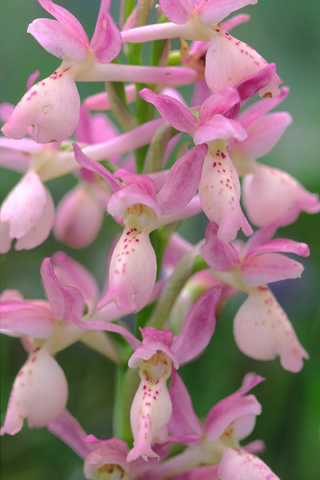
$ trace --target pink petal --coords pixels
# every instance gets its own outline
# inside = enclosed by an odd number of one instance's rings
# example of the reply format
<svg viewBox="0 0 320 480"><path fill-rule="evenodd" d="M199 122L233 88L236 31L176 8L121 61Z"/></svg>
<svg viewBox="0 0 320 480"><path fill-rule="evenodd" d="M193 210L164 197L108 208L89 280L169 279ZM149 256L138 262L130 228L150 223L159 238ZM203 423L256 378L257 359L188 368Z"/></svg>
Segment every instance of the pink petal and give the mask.
<svg viewBox="0 0 320 480"><path fill-rule="evenodd" d="M111 108L108 95L106 92L104 92L97 94L93 95L86 98L83 103L85 107L90 110L110 110ZM125 91L126 99L127 103L131 103L135 100L136 94L136 88L135 84L130 84L125 86Z"/></svg>
<svg viewBox="0 0 320 480"><path fill-rule="evenodd" d="M172 403L172 415L169 422L169 431L174 435L196 435L201 437L203 435L204 427L196 415L193 408L191 398L188 391L181 378L174 370L173 372L170 387L170 395Z"/></svg>
<svg viewBox="0 0 320 480"><path fill-rule="evenodd" d="M286 315L268 288L264 287L260 287L250 294L237 313L234 322L234 335L239 348L245 354L253 358L263 360L270 360L279 355L282 366L287 370L297 372L303 367L302 358L309 358L307 353L300 344L297 339L294 331Z"/></svg>
<svg viewBox="0 0 320 480"><path fill-rule="evenodd" d="M303 265L296 261L283 255L276 253L265 253L263 254L251 256L244 261L241 267L241 277L244 283L247 285L255 287L269 283L292 278L300 278L304 268Z"/></svg>
<svg viewBox="0 0 320 480"><path fill-rule="evenodd" d="M247 374L244 379L240 389L219 402L211 409L207 417L205 430L207 438L212 442L224 434L228 437L235 438L240 441L251 433L255 424L255 417L261 413L261 406L253 395L244 396L246 393L265 379L254 374Z"/></svg>
<svg viewBox="0 0 320 480"><path fill-rule="evenodd" d="M119 30L108 10L109 8L110 0L101 0L100 9L94 33L90 43L90 48L99 63L107 63L114 59L121 51L122 44L121 35Z"/></svg>
<svg viewBox="0 0 320 480"><path fill-rule="evenodd" d="M239 9L250 4L256 4L258 0L208 0L204 2L202 1L196 11L202 22L210 26L216 24L220 22L230 14Z"/></svg>
<svg viewBox="0 0 320 480"><path fill-rule="evenodd" d="M96 282L92 275L79 263L70 257L65 253L61 251L56 253L52 256L56 276L61 283L77 288L82 294L87 302L89 302L97 298L99 290Z"/></svg>
<svg viewBox="0 0 320 480"><path fill-rule="evenodd" d="M7 137L17 139L23 138L27 132L28 126L32 126L32 139L39 143L45 143L62 141L72 134L76 127L79 119L80 105L80 100L78 91L73 76L72 66L68 67L62 66L48 78L37 83L25 94L16 107L6 124L2 127L2 131Z"/></svg>
<svg viewBox="0 0 320 480"><path fill-rule="evenodd" d="M253 48L234 38L219 26L217 26L213 29L212 40L207 52L206 61L205 78L210 89L215 93L223 90L228 87L233 87L241 81L263 69L268 64ZM278 87L282 80L274 81L275 75L267 88L269 93L273 96L277 96L280 92Z"/></svg>
<svg viewBox="0 0 320 480"><path fill-rule="evenodd" d="M84 43L88 43L88 39L86 34L82 26L78 20L67 10L59 5L52 2L52 0L38 0L40 4L44 9L58 20L58 21L72 32L75 38L79 38Z"/></svg>
<svg viewBox="0 0 320 480"><path fill-rule="evenodd" d="M31 88L38 78L40 74L40 72L41 71L37 70L29 76L27 82L27 90L29 90Z"/></svg>
<svg viewBox="0 0 320 480"><path fill-rule="evenodd" d="M3 203L1 210L1 222L8 222L10 225L10 238L21 238L34 227L41 216L44 210L47 198L46 197L46 191L38 175L34 172L30 170L20 181L9 194Z"/></svg>
<svg viewBox="0 0 320 480"><path fill-rule="evenodd" d="M216 285L201 296L189 311L185 319L182 330L174 342L172 349L178 359L180 364L187 362L199 355L207 346L210 341L215 329L216 321L215 313L217 304L221 294L221 287Z"/></svg>
<svg viewBox="0 0 320 480"><path fill-rule="evenodd" d="M306 257L310 255L310 253L308 245L304 243L300 243L289 239L275 238L277 239L272 239L258 246L253 249L248 250L250 255L255 255L259 253L272 252L294 253L300 256ZM244 253L244 251L241 252Z"/></svg>
<svg viewBox="0 0 320 480"><path fill-rule="evenodd" d="M3 300L0 304L0 331L9 331L19 335L27 335L36 338L44 339L49 337L53 334L54 323L49 306L36 304L22 300Z"/></svg>
<svg viewBox="0 0 320 480"><path fill-rule="evenodd" d="M194 12L196 8L199 3L201 4L201 0L159 0L160 7L166 17L171 21L179 25L182 24L187 23Z"/></svg>
<svg viewBox="0 0 320 480"><path fill-rule="evenodd" d="M256 225L263 228L290 212L294 207L299 205L299 210L305 211L309 213L317 213L320 209L320 203L316 194L312 194L307 191L290 175L280 170L261 165L257 165L254 174L245 176L243 183L243 202L250 220Z"/></svg>
<svg viewBox="0 0 320 480"><path fill-rule="evenodd" d="M246 132L238 121L231 119L226 118L220 114L216 114L209 120L205 122L201 122L198 127L194 135L194 141L197 146L197 144L208 143L217 140L227 140L231 138L235 138L239 140L244 140L247 136Z"/></svg>
<svg viewBox="0 0 320 480"><path fill-rule="evenodd" d="M164 215L175 213L185 207L191 200L197 191L200 181L203 160L206 154L208 149L207 145L200 145L193 148L175 162L173 166L170 170L167 179L157 195L157 201L161 208L161 213Z"/></svg>
<svg viewBox="0 0 320 480"><path fill-rule="evenodd" d="M256 159L267 155L278 142L286 129L292 122L291 116L285 112L280 112L261 117L258 119L247 128L247 134L248 136L244 141L237 143L237 150L245 157L251 159Z"/></svg>
<svg viewBox="0 0 320 480"><path fill-rule="evenodd" d="M217 234L219 227L214 222L210 222L206 229L205 236L206 242L201 248L201 252L205 261L207 262L209 266L216 270L221 271L229 271L235 268L240 262L238 253L236 249L233 245L225 243L218 239Z"/></svg>
<svg viewBox="0 0 320 480"><path fill-rule="evenodd" d="M162 117L171 125L178 130L185 132L193 133L197 127L198 123L199 123L189 110L179 101L167 95L161 94L157 94L147 89L143 89L139 94L141 98L148 102L153 104L159 112Z"/></svg>
<svg viewBox="0 0 320 480"><path fill-rule="evenodd" d="M218 465L202 465L202 466L192 469L187 472L180 475L175 476L173 480L219 480L218 475Z"/></svg>
<svg viewBox="0 0 320 480"><path fill-rule="evenodd" d="M80 457L85 458L92 452L93 448L90 444L86 443L83 441L86 436L86 432L82 428L78 422L68 411L69 410L64 410L60 415L50 422L47 426L48 430L58 437L66 444L72 448Z"/></svg>
<svg viewBox="0 0 320 480"><path fill-rule="evenodd" d="M54 228L54 233L57 239L74 248L83 248L91 244L96 237L101 227L103 219L103 209L100 203L90 188L85 185L80 185L66 194L59 203L57 210Z"/></svg>
<svg viewBox="0 0 320 480"><path fill-rule="evenodd" d="M241 103L245 102L252 97L258 92L260 91L260 95L264 91L266 87L269 88L268 86L273 84L274 80L279 78L276 74L276 63L272 63L265 66L265 67L249 76L239 81L235 86L239 93L241 99Z"/></svg>
<svg viewBox="0 0 320 480"><path fill-rule="evenodd" d="M229 31L241 24L248 22L251 18L250 15L242 14L238 14L226 21L221 24L222 28L227 31Z"/></svg>
<svg viewBox="0 0 320 480"><path fill-rule="evenodd" d="M44 186L46 195L46 203L44 207L43 211L40 217L31 229L22 237L18 239L15 245L15 250L31 249L39 245L44 242L47 238L50 232L53 225L54 219L54 206L53 201L48 189Z"/></svg>
<svg viewBox="0 0 320 480"><path fill-rule="evenodd" d="M115 192L122 188L121 182L111 173L104 167L98 163L92 160L85 155L77 144L73 143L75 157L78 163L83 167L97 174L103 178L110 186Z"/></svg>
<svg viewBox="0 0 320 480"><path fill-rule="evenodd" d="M59 282L55 274L51 258L45 258L41 265L40 271L47 296L52 309L52 313L54 317L67 323L73 322L81 317L84 307L84 300L82 295L77 288L70 286L66 286Z"/></svg>
<svg viewBox="0 0 320 480"><path fill-rule="evenodd" d="M63 371L54 358L44 349L37 348L30 355L27 361L19 372L15 380L12 390L6 415L4 424L0 432L2 436L5 433L12 435L16 434L21 430L25 417L28 421L29 426L38 428L46 426L55 418L59 416L64 409L66 405L68 394L68 387Z"/></svg>
<svg viewBox="0 0 320 480"><path fill-rule="evenodd" d="M27 32L34 36L34 37L46 51L61 59L71 59L80 63L85 60L89 52L88 43L83 42L81 38L75 36L73 32L57 21L50 19L36 19L30 24L29 24Z"/></svg>
<svg viewBox="0 0 320 480"><path fill-rule="evenodd" d="M257 457L240 449L227 448L219 465L218 473L219 479L224 480L280 480L269 468L264 462Z"/></svg>
<svg viewBox="0 0 320 480"><path fill-rule="evenodd" d="M214 155L209 152L206 157L203 166L202 175L199 188L199 194L202 207L204 212L210 220L219 225L218 238L223 242L227 243L235 239L235 238L240 227L247 236L252 235L252 229L241 210L239 202L240 198L240 186L237 172L232 162L224 145L222 145L221 149L217 149Z"/></svg>
<svg viewBox="0 0 320 480"><path fill-rule="evenodd" d="M82 105L80 112L80 117L78 125L75 134L77 141L87 143L93 144L105 142L119 135L119 132L108 116L100 113L92 115L90 115L87 109ZM112 156L111 161L113 161L114 156Z"/></svg>
<svg viewBox="0 0 320 480"><path fill-rule="evenodd" d="M228 88L223 91L209 96L202 104L200 108L199 115L200 122L205 122L211 119L213 115L219 114L224 115L231 109L240 102L240 98L239 94L237 90L233 88Z"/></svg>

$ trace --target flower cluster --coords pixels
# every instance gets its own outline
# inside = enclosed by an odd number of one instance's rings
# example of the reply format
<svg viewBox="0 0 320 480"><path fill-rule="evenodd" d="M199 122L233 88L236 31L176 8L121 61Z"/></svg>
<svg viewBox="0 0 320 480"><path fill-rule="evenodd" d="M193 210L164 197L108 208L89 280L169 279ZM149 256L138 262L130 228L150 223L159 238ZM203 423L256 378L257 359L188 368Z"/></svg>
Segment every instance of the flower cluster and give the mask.
<svg viewBox="0 0 320 480"><path fill-rule="evenodd" d="M278 478L257 455L264 447L259 440L246 445L241 443L253 430L256 418L261 412L261 405L250 390L265 379L253 373L246 375L239 389L213 406L203 422L195 414L190 396L177 370L204 352L214 334L217 317L226 303L240 292L248 295L234 317L234 336L239 349L247 356L264 361L279 357L283 369L298 373L309 353L302 347L287 316L268 284L300 277L304 266L288 254L308 257L308 245L278 236L279 229L294 222L301 212L319 213L320 203L317 196L307 191L288 173L264 164L263 158L273 148L292 121L288 112L270 112L285 100L289 92L276 72L276 65L265 60L252 48L228 32L250 18L246 15L228 16L257 0L160 0L156 8L156 24L147 24L154 1L121 1L121 31L110 14L111 0L101 0L96 26L90 42L80 22L66 9L50 0L37 0L53 18L36 19L27 29L44 49L62 61L50 77L36 82L37 74L30 75L27 92L16 106L2 105L1 164L24 175L2 203L0 215L1 254L9 251L13 242L16 250L31 250L44 242L52 231L58 240L75 249L85 248L97 238L105 212L123 229L110 249L104 289L100 292L95 279L83 266L61 251L43 260L40 272L47 300L26 300L18 290L5 290L1 296L1 333L21 339L28 357L15 378L1 434L16 435L26 419L30 427L47 427L83 458L85 478L145 480L213 480L270 480ZM68 383L54 355L78 341L101 353L121 367L131 407L112 439L102 440L87 434L67 409ZM179 222L203 212L208 219L202 242L192 246L175 232ZM56 209L46 181L74 174L78 184L63 197ZM105 91L80 101L76 82L105 82ZM137 313L135 334L121 318ZM142 46L149 43L150 65L143 65ZM178 87L188 84L192 97L188 103ZM181 50L172 50L171 39L180 39ZM178 453L171 454L174 444L182 446ZM129 400L116 395L120 406Z"/></svg>

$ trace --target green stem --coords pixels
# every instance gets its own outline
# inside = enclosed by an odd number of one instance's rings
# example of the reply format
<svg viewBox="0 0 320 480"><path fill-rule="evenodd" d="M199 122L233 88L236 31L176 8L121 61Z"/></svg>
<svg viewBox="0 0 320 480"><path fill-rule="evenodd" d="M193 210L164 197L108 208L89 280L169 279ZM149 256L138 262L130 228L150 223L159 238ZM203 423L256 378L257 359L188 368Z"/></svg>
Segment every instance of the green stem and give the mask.
<svg viewBox="0 0 320 480"><path fill-rule="evenodd" d="M126 366L121 366L117 370L116 393L113 420L113 430L114 436L121 438L131 445L133 439L130 424L130 409L134 396L139 384L139 377L137 369L131 369Z"/></svg>

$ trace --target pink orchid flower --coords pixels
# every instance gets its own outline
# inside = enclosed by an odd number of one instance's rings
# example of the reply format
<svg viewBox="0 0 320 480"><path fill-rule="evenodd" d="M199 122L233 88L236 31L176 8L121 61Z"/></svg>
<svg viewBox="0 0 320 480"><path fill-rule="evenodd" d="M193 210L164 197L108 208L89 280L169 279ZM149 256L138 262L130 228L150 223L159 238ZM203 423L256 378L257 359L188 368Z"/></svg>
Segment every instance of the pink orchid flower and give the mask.
<svg viewBox="0 0 320 480"><path fill-rule="evenodd" d="M140 384L133 401L131 409L131 426L134 439L134 447L127 456L128 463L140 457L146 460L159 457L153 450L153 445L164 443L167 439L168 430L167 425L171 417L172 407L170 398L166 383L172 372L172 366L175 370L182 364L189 361L199 355L208 344L214 332L215 326L215 315L216 305L220 296L220 286L215 286L203 295L192 307L187 315L182 329L179 335L174 339L172 331L160 331L150 327L141 330L143 340L131 357L128 364L132 368L139 366Z"/></svg>
<svg viewBox="0 0 320 480"><path fill-rule="evenodd" d="M305 257L309 255L309 249L306 244L284 239L271 239L273 233L271 229L257 232L239 252L234 245L221 243L217 235L217 226L212 221L208 226L206 232L206 242L201 249L204 258L216 276L238 290L246 293L248 297L237 312L234 322L234 334L237 343L242 352L251 357L262 360L272 359L279 355L282 366L288 370L296 372L302 368L302 358L308 358L308 354L299 343L289 320L266 284L277 281L300 277L304 267L298 262L280 253L274 252L293 253Z"/></svg>
<svg viewBox="0 0 320 480"><path fill-rule="evenodd" d="M199 179L199 175L196 170L204 155L207 147L202 145L188 152L177 161L157 194L153 180L145 175L135 175L122 170L113 175L105 168L86 157L78 146L74 145L75 156L81 166L102 176L115 192L108 204L108 212L115 217L123 217L124 231L112 254L109 271L109 289L99 304L99 308L113 299L119 308L128 312L137 312L146 304L152 292L156 278L156 260L154 251L149 238L150 232L158 227L189 215L188 204L190 204L196 192ZM117 175L123 179L122 183L118 180Z"/></svg>
<svg viewBox="0 0 320 480"><path fill-rule="evenodd" d="M75 81L125 81L159 83L172 85L188 83L194 80L196 73L188 69L173 67L145 67L113 64L109 63L120 53L122 45L120 33L109 12L110 0L101 0L100 9L94 33L90 43L81 23L68 11L50 0L38 0L42 7L56 19L36 19L27 29L48 52L62 59L62 64L46 79L40 81L29 89L19 103L2 129L3 133L9 138L20 139L26 134L28 126L32 126L32 138L39 143L59 142L70 136L78 125L80 108L80 99Z"/></svg>
<svg viewBox="0 0 320 480"><path fill-rule="evenodd" d="M230 88L207 98L201 106L199 112L199 121L190 110L177 100L164 94L157 94L147 89L141 91L140 96L155 106L166 121L179 130L190 134L193 138L195 145L208 144L208 151L201 167L201 178L199 184L199 194L202 208L209 219L215 221L219 226L219 237L223 242L233 241L241 227L246 235L252 235L252 230L240 207L240 185L237 173L228 153L228 141L233 138L243 141L247 135L244 129L238 121L233 119L234 113L239 108L240 96L236 89Z"/></svg>
<svg viewBox="0 0 320 480"><path fill-rule="evenodd" d="M249 390L265 379L250 373L245 377L241 388L237 391L219 402L210 410L204 425L197 417L193 409L190 396L182 380L176 372L174 372L170 388L170 396L172 400L172 415L169 424L169 429L172 434L181 436L193 434L198 437L198 441L188 446L184 452L162 463L154 475L155 480L168 476L177 480L194 480L199 478L203 480L219 479L224 480L249 478L259 480L278 479L266 465L252 453L257 453L261 447L260 443L241 448L239 442L248 436L254 428L256 416L261 413L261 406L253 395L246 395ZM236 469L235 464L241 455L241 468Z"/></svg>
<svg viewBox="0 0 320 480"><path fill-rule="evenodd" d="M231 13L249 4L255 4L257 0L219 1L212 1L198 0L194 2L186 2L182 0L159 0L160 7L171 22L155 24L126 30L122 32L122 40L126 42L143 42L161 39L180 38L187 40L205 41L210 42L206 56L205 76L206 82L212 93L216 93L229 87L233 87L249 76L256 74L269 64L251 47L231 36L219 23ZM279 86L282 82L277 74L274 74L268 85L260 89L260 96L277 96L279 92Z"/></svg>
<svg viewBox="0 0 320 480"><path fill-rule="evenodd" d="M94 311L98 295L98 288L94 279L83 267L65 254L61 252L54 255L55 269L50 258L44 259L40 270L48 302L36 300L31 301L25 300L17 292L7 292L2 296L1 307L0 331L6 335L21 337L28 352L29 357L17 376L11 394L4 425L1 430L1 434L7 433L13 435L19 431L23 425L24 418L28 419L29 425L39 428L47 425L63 412L67 403L68 389L64 373L54 358L56 353L79 340L102 353L118 363L119 356L103 332L89 332L83 325L91 322L82 322L82 318L85 302L88 306L89 313ZM122 332L125 338L127 333L130 341L132 335L123 327L110 324L105 327L117 332ZM109 310L109 319L116 319L120 315L119 310L113 312ZM103 316L108 320L108 313Z"/></svg>

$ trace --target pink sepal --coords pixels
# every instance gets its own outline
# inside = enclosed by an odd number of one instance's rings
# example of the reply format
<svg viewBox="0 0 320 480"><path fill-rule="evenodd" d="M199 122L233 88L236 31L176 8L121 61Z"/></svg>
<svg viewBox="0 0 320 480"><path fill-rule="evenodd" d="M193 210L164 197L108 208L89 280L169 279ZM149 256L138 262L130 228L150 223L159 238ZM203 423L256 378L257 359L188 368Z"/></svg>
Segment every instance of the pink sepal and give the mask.
<svg viewBox="0 0 320 480"><path fill-rule="evenodd" d="M228 271L233 270L236 266L240 264L240 261L238 253L236 249L232 244L228 244L223 242L219 239L217 235L219 226L214 222L209 222L209 223L206 229L205 236L206 242L201 248L201 252L203 257L210 267L216 270L221 271Z"/></svg>
<svg viewBox="0 0 320 480"><path fill-rule="evenodd" d="M241 351L250 357L261 360L270 360L279 355L281 364L285 369L294 372L298 372L303 367L302 358L309 358L307 353L300 344L291 325L289 320L273 295L267 287L258 287L255 291L251 293L246 300L241 306L236 315L234 322L234 335L238 346Z"/></svg>
<svg viewBox="0 0 320 480"><path fill-rule="evenodd" d="M187 472L173 477L173 480L220 480L218 476L218 465L204 465L191 470Z"/></svg>
<svg viewBox="0 0 320 480"><path fill-rule="evenodd" d="M190 395L180 376L173 370L172 372L170 388L170 394L172 405L172 414L168 426L171 434L180 436L193 435L200 437L203 435L204 430L204 426L197 417L194 411Z"/></svg>
<svg viewBox="0 0 320 480"><path fill-rule="evenodd" d="M67 10L59 5L52 2L52 0L38 0L41 6L49 13L56 18L56 20L62 24L68 30L73 33L74 37L79 39L85 44L89 44L87 36L80 22Z"/></svg>
<svg viewBox="0 0 320 480"><path fill-rule="evenodd" d="M198 145L193 148L184 155L178 159L170 170L165 182L157 195L157 201L161 208L161 214L166 215L172 214L182 209L189 203L195 194L198 188L201 176L202 164L208 149L207 145Z"/></svg>
<svg viewBox="0 0 320 480"><path fill-rule="evenodd" d="M251 433L255 424L255 417L261 413L261 406L254 395L245 396L246 393L265 379L252 373L246 375L239 390L217 403L210 411L207 417L205 430L207 439L213 441L220 437L229 426L228 433L231 434L231 429L239 441Z"/></svg>
<svg viewBox="0 0 320 480"><path fill-rule="evenodd" d="M75 131L75 137L77 141L90 144L102 143L112 139L118 136L119 132L108 116L102 113L90 114L88 110L83 106L82 106L80 110L80 116L78 125ZM112 156L108 157L114 164L119 156Z"/></svg>
<svg viewBox="0 0 320 480"><path fill-rule="evenodd" d="M192 133L196 130L198 123L197 119L194 116L181 102L170 96L162 94L157 94L148 89L144 89L139 92L139 96L145 100L145 101L153 104L159 112L162 117L172 126L180 131L185 132Z"/></svg>
<svg viewBox="0 0 320 480"><path fill-rule="evenodd" d="M104 167L97 162L90 159L83 153L81 149L77 144L73 143L74 152L76 161L83 167L97 174L103 178L110 186L115 192L122 188L121 182L111 173Z"/></svg>
<svg viewBox="0 0 320 480"><path fill-rule="evenodd" d="M29 302L22 300L2 300L0 304L0 331L10 335L11 333L16 336L28 335L32 337L42 339L50 337L53 331L54 325L54 321L49 306L44 302L40 303L33 302Z"/></svg>
<svg viewBox="0 0 320 480"><path fill-rule="evenodd" d="M219 114L229 118L229 117L233 117L232 113L234 109L240 102L240 97L238 91L234 88L227 88L222 91L212 95L205 99L200 108L199 113L199 118L200 122L205 122L211 119L214 115Z"/></svg>
<svg viewBox="0 0 320 480"><path fill-rule="evenodd" d="M304 243L300 243L293 240L280 238L265 240L265 242L261 244L257 244L248 249L244 248L241 253L249 256L250 255L255 255L261 253L273 252L292 253L296 254L300 256L306 257L310 255L310 251L308 245ZM252 240L250 239L248 243Z"/></svg>
<svg viewBox="0 0 320 480"><path fill-rule="evenodd" d="M109 12L109 8L110 0L101 0L100 9L94 33L90 43L90 48L92 51L98 62L103 64L108 63L116 57L120 53L122 45L121 34L112 17Z"/></svg>
<svg viewBox="0 0 320 480"><path fill-rule="evenodd" d="M76 287L82 294L87 303L90 303L98 297L99 288L94 278L82 265L61 251L54 254L52 258L54 266L55 273L59 281L64 284L72 287Z"/></svg>
<svg viewBox="0 0 320 480"><path fill-rule="evenodd" d="M91 445L83 441L87 434L82 428L79 423L71 414L68 410L64 410L60 415L50 422L47 426L48 430L52 433L58 437L66 444L72 448L80 457L85 459L87 455L91 453L93 449Z"/></svg>
<svg viewBox="0 0 320 480"><path fill-rule="evenodd" d="M257 164L254 174L246 175L243 180L243 200L245 208L250 219L254 224L260 227L265 227L283 217L296 207L298 207L298 211L305 211L309 213L316 213L320 211L320 204L318 195L312 194L303 188L302 185L291 176L285 172L277 169Z"/></svg>
<svg viewBox="0 0 320 480"><path fill-rule="evenodd" d="M93 435L88 435L84 440L88 445L97 447L93 451L88 454L85 460L84 471L86 478L95 478L98 469L102 468L105 465L113 465L120 466L125 472L129 472L129 466L126 461L126 457L128 449L127 443L118 438L113 438L106 440L99 440Z"/></svg>
<svg viewBox="0 0 320 480"><path fill-rule="evenodd" d="M208 143L217 140L228 140L232 138L242 141L247 138L247 133L238 121L224 117L223 115L217 114L210 119L204 122L200 123L194 135L194 141L196 145L204 143Z"/></svg>
<svg viewBox="0 0 320 480"><path fill-rule="evenodd" d="M179 25L187 23L197 6L202 3L202 0L159 0L159 2L161 9L167 18L171 21Z"/></svg>
<svg viewBox="0 0 320 480"><path fill-rule="evenodd" d="M264 253L259 255L251 255L242 263L241 270L241 278L246 285L256 287L261 285L291 278L292 279L301 277L302 272L304 268L302 264L279 253Z"/></svg>
<svg viewBox="0 0 320 480"><path fill-rule="evenodd" d="M58 320L68 323L74 322L76 320L80 319L84 309L84 300L82 295L78 289L74 287L64 285L59 282L55 274L53 264L51 258L45 258L41 264L40 271L47 297L51 306L53 316Z"/></svg>
<svg viewBox="0 0 320 480"><path fill-rule="evenodd" d="M46 426L64 410L67 402L68 392L68 387L63 371L54 358L44 349L37 348L29 355L28 359L18 374L15 380L10 397L8 408L4 424L0 431L0 435L6 433L12 435L17 433L21 430L25 417L28 421L29 426L38 428Z"/></svg>
<svg viewBox="0 0 320 480"><path fill-rule="evenodd" d="M267 155L278 142L286 129L292 122L291 116L285 112L280 112L278 113L274 113L266 116L262 116L249 126L246 131L247 137L244 141L237 143L237 150L245 157L249 159L257 159Z"/></svg>
<svg viewBox="0 0 320 480"><path fill-rule="evenodd" d="M219 465L218 473L219 479L224 480L280 480L269 468L264 462L257 457L241 449L237 449L227 448Z"/></svg>
<svg viewBox="0 0 320 480"><path fill-rule="evenodd" d="M210 0L197 2L197 4L201 4L196 9L196 13L204 24L211 26L212 25L222 21L222 20L235 11L248 5L252 5L257 3L257 0Z"/></svg>
<svg viewBox="0 0 320 480"><path fill-rule="evenodd" d="M217 284L199 298L189 311L185 319L182 330L173 343L172 349L181 364L188 362L200 354L207 346L214 332L216 323L216 316L215 318L216 307L221 295L221 287Z"/></svg>
<svg viewBox="0 0 320 480"><path fill-rule="evenodd" d="M45 50L57 57L63 59L71 59L79 63L85 60L88 54L89 48L88 43L84 43L81 39L76 37L73 32L69 30L62 24L55 20L43 18L34 20L28 27L27 32L33 36Z"/></svg>

